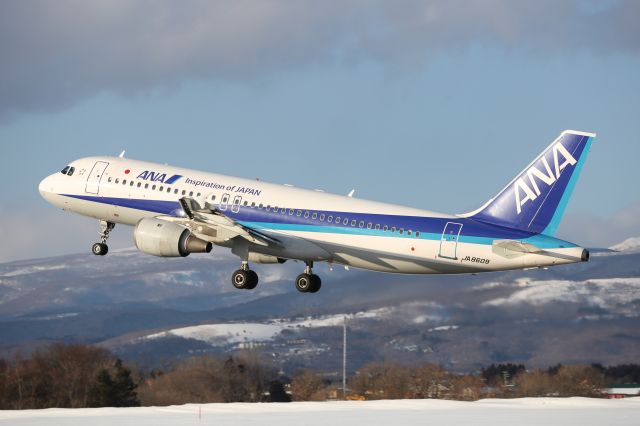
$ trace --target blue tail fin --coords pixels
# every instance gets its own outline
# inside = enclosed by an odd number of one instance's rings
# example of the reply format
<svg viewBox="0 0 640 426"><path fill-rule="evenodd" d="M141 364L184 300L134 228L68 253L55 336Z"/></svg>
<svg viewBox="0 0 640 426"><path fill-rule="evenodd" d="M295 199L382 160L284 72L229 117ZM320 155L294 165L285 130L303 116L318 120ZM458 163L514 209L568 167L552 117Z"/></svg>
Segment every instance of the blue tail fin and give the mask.
<svg viewBox="0 0 640 426"><path fill-rule="evenodd" d="M464 215L477 220L511 228L549 235L554 235L584 163L595 134L570 130L566 130L498 194L477 211Z"/></svg>

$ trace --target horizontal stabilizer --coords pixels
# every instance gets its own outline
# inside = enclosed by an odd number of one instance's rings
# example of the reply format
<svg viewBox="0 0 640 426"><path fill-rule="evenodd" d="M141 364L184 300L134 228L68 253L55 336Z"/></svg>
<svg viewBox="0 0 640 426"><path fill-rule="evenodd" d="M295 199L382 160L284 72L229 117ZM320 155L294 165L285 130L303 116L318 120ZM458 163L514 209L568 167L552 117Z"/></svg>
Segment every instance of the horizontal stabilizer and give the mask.
<svg viewBox="0 0 640 426"><path fill-rule="evenodd" d="M543 250L533 244L527 243L521 241L513 240L494 240L492 247L492 251L496 254L500 255L507 258L511 258L521 256L525 254L529 254L538 253L542 252Z"/></svg>

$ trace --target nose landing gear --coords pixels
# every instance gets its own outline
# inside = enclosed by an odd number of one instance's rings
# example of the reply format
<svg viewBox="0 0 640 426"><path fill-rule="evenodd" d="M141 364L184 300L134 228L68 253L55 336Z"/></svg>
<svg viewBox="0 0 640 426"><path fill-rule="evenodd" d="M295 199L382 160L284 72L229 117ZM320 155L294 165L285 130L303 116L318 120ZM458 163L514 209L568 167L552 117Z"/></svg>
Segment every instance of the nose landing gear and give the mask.
<svg viewBox="0 0 640 426"><path fill-rule="evenodd" d="M113 229L115 227L115 223L102 220L100 222L100 242L93 244L92 248L92 252L94 255L105 256L108 252L108 247L106 243L110 233Z"/></svg>

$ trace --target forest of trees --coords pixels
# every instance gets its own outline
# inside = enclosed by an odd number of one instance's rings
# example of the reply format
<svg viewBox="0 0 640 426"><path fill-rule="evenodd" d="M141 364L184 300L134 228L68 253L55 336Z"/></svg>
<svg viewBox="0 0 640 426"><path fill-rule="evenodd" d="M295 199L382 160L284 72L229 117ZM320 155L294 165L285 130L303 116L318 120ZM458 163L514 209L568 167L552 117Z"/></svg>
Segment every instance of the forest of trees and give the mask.
<svg viewBox="0 0 640 426"><path fill-rule="evenodd" d="M487 366L478 374L457 374L431 364L409 366L388 362L378 362L365 365L348 378L346 395L342 394L341 384L328 379L325 374L309 369L297 371L289 378L279 373L273 364L256 352L246 352L224 357L200 356L184 360L166 371L155 370L147 374L133 370L108 351L93 346L56 344L26 356L17 355L10 360L0 360L0 409L16 409L62 407L74 408L112 406L116 407L218 402L279 402L336 399L374 399L429 398L468 400L491 397L585 396L601 397L603 388L615 384L640 382L640 364L629 364L605 367L601 365L558 365L545 369L528 370L522 364L502 364Z"/></svg>

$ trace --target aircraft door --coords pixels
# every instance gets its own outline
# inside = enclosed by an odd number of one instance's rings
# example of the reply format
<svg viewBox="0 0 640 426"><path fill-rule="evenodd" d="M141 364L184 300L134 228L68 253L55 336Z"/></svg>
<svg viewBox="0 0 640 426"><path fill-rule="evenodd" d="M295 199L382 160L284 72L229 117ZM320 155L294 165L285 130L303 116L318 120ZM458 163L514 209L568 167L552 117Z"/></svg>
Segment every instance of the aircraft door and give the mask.
<svg viewBox="0 0 640 426"><path fill-rule="evenodd" d="M462 224L453 222L447 222L443 231L441 238L440 251L439 256L444 258L457 259L457 245L462 226Z"/></svg>
<svg viewBox="0 0 640 426"><path fill-rule="evenodd" d="M86 187L85 190L86 193L97 194L99 193L99 187L101 179L105 170L109 163L107 162L98 161L94 165L90 173L88 174Z"/></svg>
<svg viewBox="0 0 640 426"><path fill-rule="evenodd" d="M228 193L224 193L221 198L220 205L220 210L222 211L226 211L229 202L230 196Z"/></svg>
<svg viewBox="0 0 640 426"><path fill-rule="evenodd" d="M238 213L239 211L242 198L241 196L235 196L233 202L232 207L231 209L233 213Z"/></svg>

